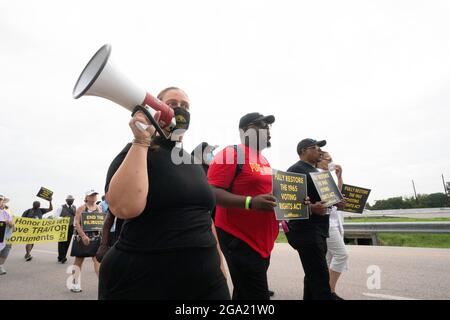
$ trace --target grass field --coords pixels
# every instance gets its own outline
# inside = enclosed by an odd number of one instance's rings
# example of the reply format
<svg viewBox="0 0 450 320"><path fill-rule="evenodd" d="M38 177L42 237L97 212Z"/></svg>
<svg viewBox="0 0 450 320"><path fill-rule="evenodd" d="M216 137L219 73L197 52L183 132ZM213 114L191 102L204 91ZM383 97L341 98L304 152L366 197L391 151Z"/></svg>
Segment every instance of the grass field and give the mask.
<svg viewBox="0 0 450 320"><path fill-rule="evenodd" d="M446 234L406 233L381 233L377 235L382 246L393 246L416 247L439 248L450 248L450 234ZM426 219L404 218L365 218L359 219L346 219L345 222L426 222L450 221L450 218L434 218ZM281 231L276 241L278 243L287 243L286 235Z"/></svg>

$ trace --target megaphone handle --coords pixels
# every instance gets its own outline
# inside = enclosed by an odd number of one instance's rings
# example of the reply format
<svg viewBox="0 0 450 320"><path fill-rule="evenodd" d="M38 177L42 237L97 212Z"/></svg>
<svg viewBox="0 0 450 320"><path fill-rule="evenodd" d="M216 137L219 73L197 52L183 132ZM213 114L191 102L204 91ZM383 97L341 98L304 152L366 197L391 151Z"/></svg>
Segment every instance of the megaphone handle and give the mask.
<svg viewBox="0 0 450 320"><path fill-rule="evenodd" d="M143 107L139 105L137 105L133 110L132 115L133 117L135 113L139 111L143 112L155 128L158 133L167 140L170 138L164 133L164 132L156 121L150 113L150 112ZM147 130L143 128L144 124L141 125L143 126L137 126L139 130L143 131Z"/></svg>

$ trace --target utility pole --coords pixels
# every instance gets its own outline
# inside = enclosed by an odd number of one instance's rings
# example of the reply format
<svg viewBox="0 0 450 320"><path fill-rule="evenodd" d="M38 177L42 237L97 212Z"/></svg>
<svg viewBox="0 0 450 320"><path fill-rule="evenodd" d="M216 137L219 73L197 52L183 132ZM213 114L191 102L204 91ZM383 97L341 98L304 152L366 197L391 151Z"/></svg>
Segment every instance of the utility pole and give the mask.
<svg viewBox="0 0 450 320"><path fill-rule="evenodd" d="M416 190L414 182L414 180L412 180L412 183L415 196L416 201L418 201Z"/></svg>
<svg viewBox="0 0 450 320"><path fill-rule="evenodd" d="M445 182L444 176L442 173L442 180L444 188L444 193L446 197L446 205L449 206L450 206L449 196L446 183Z"/></svg>

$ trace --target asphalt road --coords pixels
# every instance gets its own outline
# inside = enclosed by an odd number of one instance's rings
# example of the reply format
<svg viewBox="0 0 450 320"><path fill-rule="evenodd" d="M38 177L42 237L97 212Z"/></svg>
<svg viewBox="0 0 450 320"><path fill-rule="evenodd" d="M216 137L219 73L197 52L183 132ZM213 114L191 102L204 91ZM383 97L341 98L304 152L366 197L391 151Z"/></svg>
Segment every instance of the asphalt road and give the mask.
<svg viewBox="0 0 450 320"><path fill-rule="evenodd" d="M338 294L346 299L368 300L373 299L450 299L450 249L436 249L358 246L348 246L349 256L349 271L344 273L338 285ZM23 257L25 252L24 245L14 245L6 264L7 274L0 276L0 299L40 299L57 300L80 299L93 300L97 298L97 288L98 282L91 259L86 259L81 278L83 293L71 293L66 286L66 281L69 276L66 272L74 258L69 258L68 262L63 265L56 263L57 251L56 243L36 245L32 253L34 257L32 261L26 262ZM296 300L302 298L303 282L303 271L297 253L287 244L276 244L272 257L269 272L269 287L275 291L274 299ZM379 283L375 277L374 270L379 270ZM228 287L232 288L230 279ZM367 286L368 278L370 286Z"/></svg>

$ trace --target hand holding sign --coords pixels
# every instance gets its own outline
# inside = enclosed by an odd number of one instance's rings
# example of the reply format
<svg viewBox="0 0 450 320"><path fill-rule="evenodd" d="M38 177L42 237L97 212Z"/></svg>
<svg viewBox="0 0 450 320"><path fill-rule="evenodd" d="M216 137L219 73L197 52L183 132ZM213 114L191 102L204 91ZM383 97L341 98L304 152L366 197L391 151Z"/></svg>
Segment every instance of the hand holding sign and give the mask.
<svg viewBox="0 0 450 320"><path fill-rule="evenodd" d="M321 201L310 205L312 213L313 213L317 215L326 215L328 211L328 209L325 201Z"/></svg>
<svg viewBox="0 0 450 320"><path fill-rule="evenodd" d="M310 204L309 198L307 197L306 176L302 174L273 170L272 183L273 194L276 198L277 204L275 208L275 212L277 220L309 219L308 205Z"/></svg>
<svg viewBox="0 0 450 320"><path fill-rule="evenodd" d="M264 194L253 197L251 203L251 209L261 211L273 211L274 207L276 207L276 198L271 194Z"/></svg>

